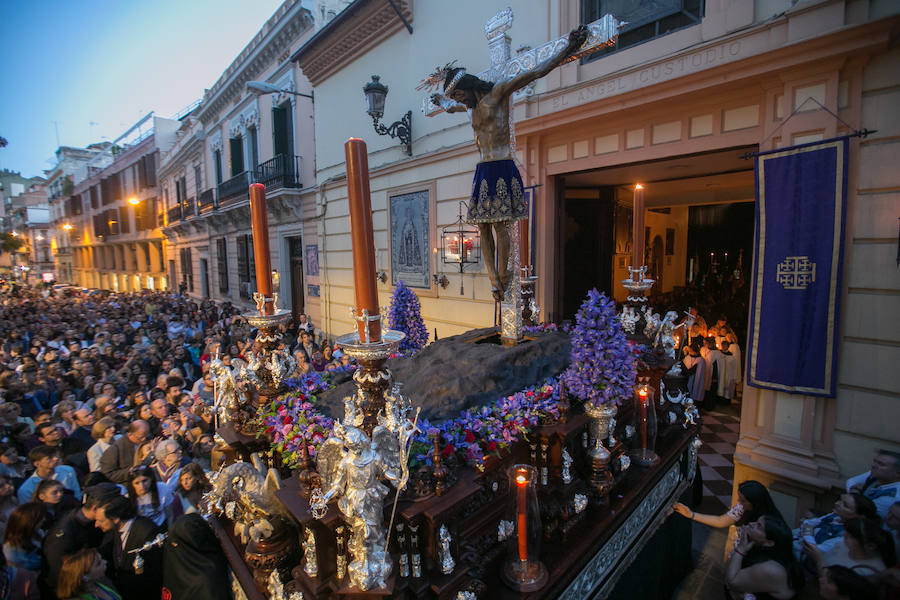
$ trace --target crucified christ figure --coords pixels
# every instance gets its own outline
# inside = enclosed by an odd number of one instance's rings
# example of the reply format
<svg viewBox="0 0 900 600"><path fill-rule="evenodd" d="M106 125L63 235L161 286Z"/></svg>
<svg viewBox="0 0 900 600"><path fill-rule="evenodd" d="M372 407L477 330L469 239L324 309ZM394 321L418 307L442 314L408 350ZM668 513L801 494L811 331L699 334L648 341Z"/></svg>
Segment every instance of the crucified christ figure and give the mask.
<svg viewBox="0 0 900 600"><path fill-rule="evenodd" d="M472 192L466 220L479 226L482 248L495 299L501 302L514 274L508 267L510 248L509 223L527 218L528 209L521 177L512 156L510 137L509 108L510 98L515 91L542 77L575 54L589 36L585 25L570 31L567 44L531 69L495 82L485 81L450 63L425 79L419 89L443 86L443 94L432 94L432 102L450 112L470 111L471 121L481 158L476 168Z"/></svg>

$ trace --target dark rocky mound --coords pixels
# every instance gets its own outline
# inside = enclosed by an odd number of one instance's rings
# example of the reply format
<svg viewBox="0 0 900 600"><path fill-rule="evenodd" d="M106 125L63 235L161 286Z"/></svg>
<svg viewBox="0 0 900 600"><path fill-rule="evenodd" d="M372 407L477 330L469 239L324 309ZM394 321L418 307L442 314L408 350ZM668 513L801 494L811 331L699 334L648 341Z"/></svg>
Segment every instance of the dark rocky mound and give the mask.
<svg viewBox="0 0 900 600"><path fill-rule="evenodd" d="M386 366L392 371L395 381L403 384L402 391L411 401L414 407L421 407L420 417L438 422L457 416L461 410L490 404L502 396L509 395L559 373L567 366L571 348L568 335L561 332L547 332L529 335L527 341L509 349L491 341L476 342L494 333L492 328L471 331L432 343L411 359L398 358L389 360ZM320 396L318 405L333 418L343 417L343 398L356 392L356 385L348 376L345 381Z"/></svg>

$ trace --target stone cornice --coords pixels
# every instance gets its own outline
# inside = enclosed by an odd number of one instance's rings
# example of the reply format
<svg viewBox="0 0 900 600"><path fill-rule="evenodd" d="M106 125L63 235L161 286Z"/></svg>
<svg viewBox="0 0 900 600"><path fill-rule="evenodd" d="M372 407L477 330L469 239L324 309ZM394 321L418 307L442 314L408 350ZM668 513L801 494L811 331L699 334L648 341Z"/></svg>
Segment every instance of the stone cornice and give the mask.
<svg viewBox="0 0 900 600"><path fill-rule="evenodd" d="M313 21L311 13L301 6L301 0L292 3L286 2L232 63L215 84L205 92L198 116L207 127L214 121L216 116L244 94L243 86L248 81L253 80L269 66L279 61L280 55L308 29L312 27Z"/></svg>
<svg viewBox="0 0 900 600"><path fill-rule="evenodd" d="M329 77L404 26L402 21L389 0L357 0L318 32L291 57L291 61L296 61L314 87ZM394 0L394 4L408 22L413 23L413 0Z"/></svg>

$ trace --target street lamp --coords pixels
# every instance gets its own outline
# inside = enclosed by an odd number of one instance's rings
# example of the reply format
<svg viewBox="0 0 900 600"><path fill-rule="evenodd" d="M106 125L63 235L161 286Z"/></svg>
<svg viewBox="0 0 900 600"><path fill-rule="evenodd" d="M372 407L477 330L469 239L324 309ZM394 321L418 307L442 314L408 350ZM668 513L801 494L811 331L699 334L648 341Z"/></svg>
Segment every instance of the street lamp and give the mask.
<svg viewBox="0 0 900 600"><path fill-rule="evenodd" d="M140 202L140 200L136 197L133 196L128 199L128 203L134 206L137 206Z"/></svg>
<svg viewBox="0 0 900 600"><path fill-rule="evenodd" d="M400 121L396 121L387 127L379 122L384 113L384 108L388 87L381 83L379 75L372 75L372 81L366 84L363 88L366 100L367 114L373 118L373 125L376 132L380 135L387 135L393 138L398 138L403 145L408 156L412 156L411 147L411 111L407 112Z"/></svg>
<svg viewBox="0 0 900 600"><path fill-rule="evenodd" d="M67 222L62 227L63 229L67 231L71 231L73 229L73 225L72 224Z"/></svg>
<svg viewBox="0 0 900 600"><path fill-rule="evenodd" d="M247 92L255 95L259 95L275 93L281 93L309 98L314 101L314 96L309 94L300 93L280 88L267 82L257 81L249 81L244 85Z"/></svg>

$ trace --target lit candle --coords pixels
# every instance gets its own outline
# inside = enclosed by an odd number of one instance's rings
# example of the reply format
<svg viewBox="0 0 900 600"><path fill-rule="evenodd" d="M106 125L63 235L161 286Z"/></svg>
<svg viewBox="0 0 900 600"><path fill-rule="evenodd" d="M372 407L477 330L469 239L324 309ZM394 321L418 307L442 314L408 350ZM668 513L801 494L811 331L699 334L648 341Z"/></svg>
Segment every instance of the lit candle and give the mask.
<svg viewBox="0 0 900 600"><path fill-rule="evenodd" d="M379 309L375 271L375 255L366 143L361 139L351 138L345 144L353 263L356 303L356 316L361 319L364 314L377 317L380 313ZM381 341L381 325L379 320L359 320L357 326L360 341L366 343L377 343Z"/></svg>
<svg viewBox="0 0 900 600"><path fill-rule="evenodd" d="M516 477L517 491L517 511L518 533L518 553L520 561L527 561L527 531L526 508L526 493L528 480L526 471L520 469Z"/></svg>
<svg viewBox="0 0 900 600"><path fill-rule="evenodd" d="M648 391L645 385L639 389L640 413L641 441L642 449L647 449L647 419Z"/></svg>
<svg viewBox="0 0 900 600"><path fill-rule="evenodd" d="M259 183L250 184L249 193L255 267L258 293L265 298L273 298L273 292L271 274L271 265L266 205L265 186ZM271 315L274 311L274 301L264 301L261 315Z"/></svg>
<svg viewBox="0 0 900 600"><path fill-rule="evenodd" d="M633 239L632 268L638 268L643 266L644 234L644 187L640 184L636 184L634 189L633 204Z"/></svg>

